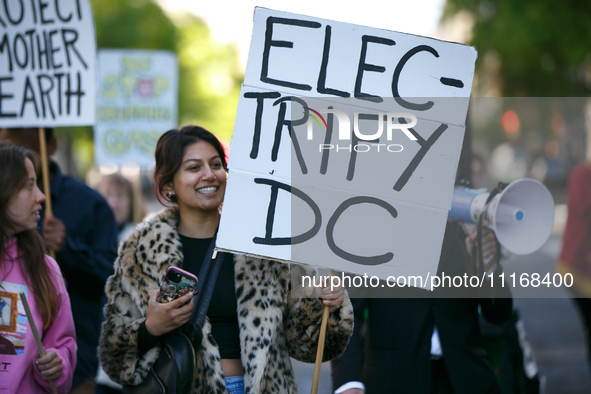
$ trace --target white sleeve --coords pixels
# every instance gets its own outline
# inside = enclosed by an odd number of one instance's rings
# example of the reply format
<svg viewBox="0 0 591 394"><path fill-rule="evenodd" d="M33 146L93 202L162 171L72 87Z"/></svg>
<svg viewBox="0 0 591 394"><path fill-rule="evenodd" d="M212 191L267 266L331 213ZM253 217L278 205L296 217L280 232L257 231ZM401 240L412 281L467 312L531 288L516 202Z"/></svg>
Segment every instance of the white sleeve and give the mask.
<svg viewBox="0 0 591 394"><path fill-rule="evenodd" d="M341 386L336 390L335 389L334 394L339 394L347 390L351 389L355 389L355 388L364 390L365 392L365 387L363 383L355 381L353 381L345 384Z"/></svg>

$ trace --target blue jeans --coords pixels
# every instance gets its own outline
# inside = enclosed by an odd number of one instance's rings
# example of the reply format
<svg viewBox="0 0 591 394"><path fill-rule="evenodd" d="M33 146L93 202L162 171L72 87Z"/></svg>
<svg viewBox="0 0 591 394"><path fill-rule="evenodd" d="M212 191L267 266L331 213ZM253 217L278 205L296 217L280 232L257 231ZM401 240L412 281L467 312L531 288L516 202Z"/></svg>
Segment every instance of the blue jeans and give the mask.
<svg viewBox="0 0 591 394"><path fill-rule="evenodd" d="M236 376L234 377L229 377L225 378L225 382L227 389L228 394L243 394L245 393L244 382L244 377L242 376Z"/></svg>

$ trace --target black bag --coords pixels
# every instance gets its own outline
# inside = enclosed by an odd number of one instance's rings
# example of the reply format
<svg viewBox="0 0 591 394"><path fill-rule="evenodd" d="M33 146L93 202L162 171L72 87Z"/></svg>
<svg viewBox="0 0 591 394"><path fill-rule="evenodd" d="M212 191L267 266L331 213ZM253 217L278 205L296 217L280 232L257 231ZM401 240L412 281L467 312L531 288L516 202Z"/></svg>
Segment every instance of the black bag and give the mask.
<svg viewBox="0 0 591 394"><path fill-rule="evenodd" d="M167 335L162 341L160 355L141 384L137 386L123 385L123 392L132 394L137 393L188 393L194 378L195 369L197 361L195 348L190 340L184 333L179 330L175 330Z"/></svg>
<svg viewBox="0 0 591 394"><path fill-rule="evenodd" d="M156 394L165 393L184 394L188 393L194 380L197 363L197 357L202 338L202 327L220 269L225 257L225 253L221 252L216 256L212 256L215 243L215 235L209 247L198 277L197 294L194 298L194 306L190 320L182 327L163 336L161 340L161 351L159 357L154 364L143 381L137 386L123 385L123 394ZM198 346L197 351L193 344ZM204 284L208 286L203 290Z"/></svg>

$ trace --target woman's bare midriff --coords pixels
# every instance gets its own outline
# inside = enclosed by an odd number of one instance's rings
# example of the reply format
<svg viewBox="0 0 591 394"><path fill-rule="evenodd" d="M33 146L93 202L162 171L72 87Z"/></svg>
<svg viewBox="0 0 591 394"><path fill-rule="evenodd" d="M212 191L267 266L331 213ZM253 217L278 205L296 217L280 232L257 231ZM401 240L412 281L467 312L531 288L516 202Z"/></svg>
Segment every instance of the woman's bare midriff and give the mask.
<svg viewBox="0 0 591 394"><path fill-rule="evenodd" d="M225 377L243 376L244 374L243 368L240 359L221 359L221 364L223 373Z"/></svg>

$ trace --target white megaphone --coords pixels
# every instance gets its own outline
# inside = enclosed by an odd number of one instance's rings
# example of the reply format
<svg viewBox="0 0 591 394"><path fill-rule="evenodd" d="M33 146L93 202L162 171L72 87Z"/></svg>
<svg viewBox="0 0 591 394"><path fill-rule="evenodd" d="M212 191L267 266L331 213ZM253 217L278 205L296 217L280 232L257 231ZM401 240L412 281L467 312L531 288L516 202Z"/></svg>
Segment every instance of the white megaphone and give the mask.
<svg viewBox="0 0 591 394"><path fill-rule="evenodd" d="M525 178L513 182L505 187L503 191L494 196L486 207L483 223L494 231L499 243L510 252L519 255L532 253L541 247L550 236L554 221L554 201L548 189L541 183L533 179ZM455 188L452 200L452 207L449 213L449 219L476 224L490 194L488 191L465 188Z"/></svg>

